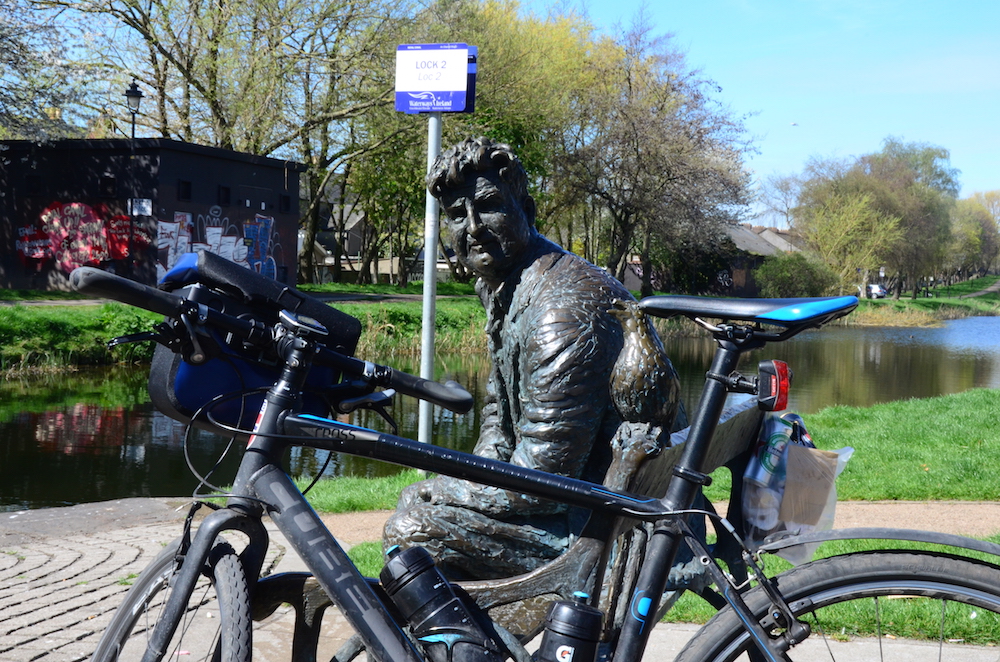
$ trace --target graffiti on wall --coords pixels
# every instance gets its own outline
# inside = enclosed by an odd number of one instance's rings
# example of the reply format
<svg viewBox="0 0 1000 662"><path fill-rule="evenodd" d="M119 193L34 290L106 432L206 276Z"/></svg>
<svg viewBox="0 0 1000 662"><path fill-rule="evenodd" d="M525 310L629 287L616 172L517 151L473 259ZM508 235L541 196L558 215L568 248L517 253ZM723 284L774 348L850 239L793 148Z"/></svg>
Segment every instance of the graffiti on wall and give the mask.
<svg viewBox="0 0 1000 662"><path fill-rule="evenodd" d="M40 266L50 260L54 260L58 268L67 274L79 266L99 266L110 261L129 259L133 252L137 252L151 243L151 236L147 230L127 216L119 214L112 214L104 204L92 206L79 202L53 202L42 211L37 222L18 227L15 249L24 266Z"/></svg>
<svg viewBox="0 0 1000 662"><path fill-rule="evenodd" d="M158 220L158 279L162 277L184 253L206 251L214 253L252 270L272 278L277 276L276 254L280 256L281 250L273 217L258 215L242 222L234 222L224 215L220 206L212 206L206 214L198 214L196 219L191 212L175 212L172 220Z"/></svg>
<svg viewBox="0 0 1000 662"><path fill-rule="evenodd" d="M39 270L51 263L67 275L80 266L107 267L117 261L129 261L138 264L154 241L151 230L124 214L113 214L103 203L93 206L80 202L53 202L44 209L35 222L16 228L15 251L25 268ZM233 222L216 205L205 214L175 212L171 220L157 219L155 243L157 249L156 266L158 279L169 270L185 252L209 251L271 278L277 277L277 264L282 261L282 249L273 217L257 214L251 219Z"/></svg>

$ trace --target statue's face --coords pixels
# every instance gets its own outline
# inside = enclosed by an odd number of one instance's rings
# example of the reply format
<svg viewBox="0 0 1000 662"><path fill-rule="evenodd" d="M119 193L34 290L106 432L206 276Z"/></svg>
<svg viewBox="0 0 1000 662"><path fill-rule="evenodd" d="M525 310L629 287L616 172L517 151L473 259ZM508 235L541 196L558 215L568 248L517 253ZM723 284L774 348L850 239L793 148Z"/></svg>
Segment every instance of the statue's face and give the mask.
<svg viewBox="0 0 1000 662"><path fill-rule="evenodd" d="M466 267L487 280L502 280L513 271L532 238L532 227L521 203L515 199L505 182L500 181L495 173L470 173L464 187L448 190L439 198L448 219L447 228L451 242L458 258Z"/></svg>

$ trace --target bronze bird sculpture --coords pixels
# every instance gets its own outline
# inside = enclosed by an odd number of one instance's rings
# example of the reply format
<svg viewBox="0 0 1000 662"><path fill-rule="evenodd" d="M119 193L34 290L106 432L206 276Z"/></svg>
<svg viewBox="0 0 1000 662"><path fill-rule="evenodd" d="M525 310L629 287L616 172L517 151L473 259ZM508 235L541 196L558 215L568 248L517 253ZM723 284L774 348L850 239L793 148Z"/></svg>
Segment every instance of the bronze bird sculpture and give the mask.
<svg viewBox="0 0 1000 662"><path fill-rule="evenodd" d="M686 425L686 421L677 421L680 398L680 390L677 374L667 356L662 343L652 326L635 301L617 299L608 312L620 320L624 336L623 347L612 369L610 380L611 399L620 416L625 420L634 423L653 423L669 431Z"/></svg>

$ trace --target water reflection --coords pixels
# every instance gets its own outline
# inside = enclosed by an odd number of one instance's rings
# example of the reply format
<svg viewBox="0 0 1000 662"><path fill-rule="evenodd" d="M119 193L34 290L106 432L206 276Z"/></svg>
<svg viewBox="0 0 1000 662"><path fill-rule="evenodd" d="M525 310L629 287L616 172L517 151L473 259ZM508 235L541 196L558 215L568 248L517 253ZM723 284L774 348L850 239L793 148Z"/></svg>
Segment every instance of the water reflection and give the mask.
<svg viewBox="0 0 1000 662"><path fill-rule="evenodd" d="M767 358L787 361L794 373L789 408L809 414L831 405L867 406L876 403L911 398L921 398L964 391L971 388L1000 386L1000 318L981 317L953 321L937 328L872 328L832 327L806 332L788 341L771 345L747 354L741 362L741 371L753 374L757 362ZM709 337L698 339L669 339L664 343L682 379L682 393L692 409L700 397L705 372L712 359L714 346Z"/></svg>
<svg viewBox="0 0 1000 662"><path fill-rule="evenodd" d="M8 380L0 385L0 510L43 507L135 496L180 496L190 494L197 485L181 453L184 426L154 411L146 394L146 368L93 371L29 380ZM795 373L789 407L806 414L834 404L858 405L959 392L973 387L1000 387L1000 318L970 318L932 329L832 328L805 333L789 341L753 352L742 363L743 372L753 374L757 361L773 357L787 361ZM667 339L666 346L682 378L682 394L691 409L697 402L714 347L708 338ZM436 379L458 379L482 402L489 368L486 356L445 354L438 362ZM436 443L451 448L469 450L478 436L480 417L478 408L463 417L435 408ZM335 454L325 470L326 475L382 476L398 469L389 465ZM190 459L202 474L213 467L227 440L201 431L192 434ZM292 474L314 476L325 464L327 452L296 448L288 460ZM400 397L393 408L402 436L417 437L418 405L413 399ZM219 485L232 479L239 448L234 449L213 478ZM363 412L351 422L381 430L390 429L375 413ZM375 359L411 373L419 371L416 361L385 357Z"/></svg>

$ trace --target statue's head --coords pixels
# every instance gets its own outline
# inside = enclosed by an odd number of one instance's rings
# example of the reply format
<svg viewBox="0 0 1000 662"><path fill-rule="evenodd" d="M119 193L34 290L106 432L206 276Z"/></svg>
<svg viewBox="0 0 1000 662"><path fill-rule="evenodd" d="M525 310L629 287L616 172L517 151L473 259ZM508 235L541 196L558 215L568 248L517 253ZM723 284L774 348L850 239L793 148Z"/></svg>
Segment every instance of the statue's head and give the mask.
<svg viewBox="0 0 1000 662"><path fill-rule="evenodd" d="M527 175L520 161L507 145L483 137L467 140L445 151L436 159L427 177L428 190L440 201L448 220L445 228L458 258L465 266L486 280L500 281L517 268L527 248L536 237L534 201L527 191Z"/></svg>

